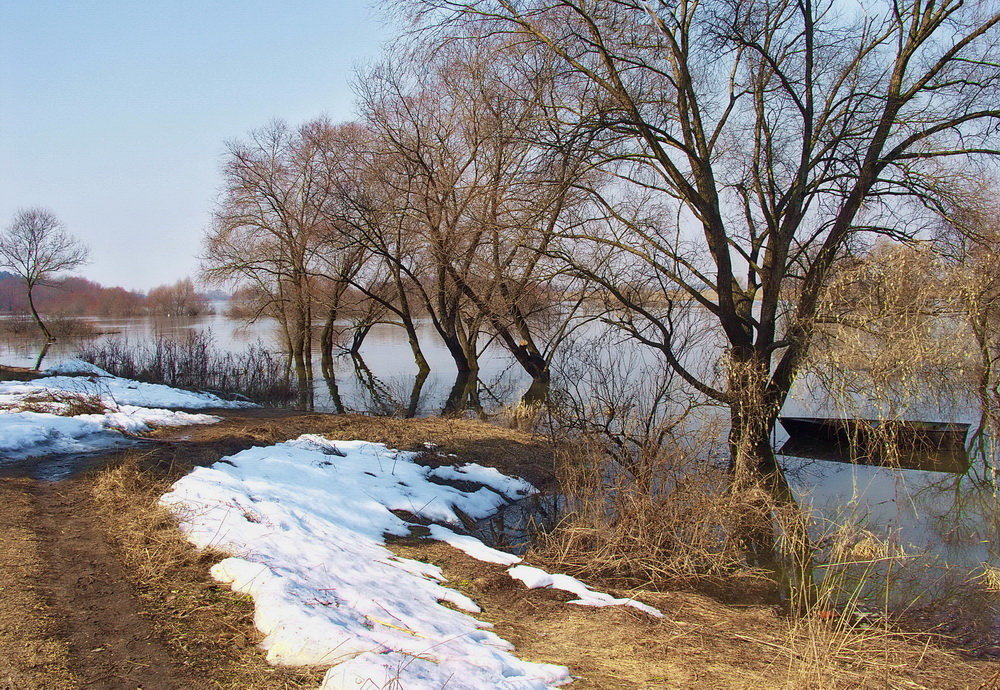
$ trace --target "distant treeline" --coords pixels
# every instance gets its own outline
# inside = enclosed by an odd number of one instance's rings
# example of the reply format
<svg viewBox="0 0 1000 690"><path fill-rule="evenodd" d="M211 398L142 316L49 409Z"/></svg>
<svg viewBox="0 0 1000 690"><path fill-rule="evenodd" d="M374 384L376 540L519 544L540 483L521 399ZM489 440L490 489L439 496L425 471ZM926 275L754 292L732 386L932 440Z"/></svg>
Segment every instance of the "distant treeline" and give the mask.
<svg viewBox="0 0 1000 690"><path fill-rule="evenodd" d="M148 294L119 287L107 287L93 281L78 277L69 277L48 285L38 286L35 291L35 304L42 313L72 316L136 316L150 314L177 316L193 316L212 312L210 300L219 298L217 293L208 294L199 292L190 279L184 279L172 284L153 288ZM29 311L23 281L15 275L0 271L0 313L24 313Z"/></svg>

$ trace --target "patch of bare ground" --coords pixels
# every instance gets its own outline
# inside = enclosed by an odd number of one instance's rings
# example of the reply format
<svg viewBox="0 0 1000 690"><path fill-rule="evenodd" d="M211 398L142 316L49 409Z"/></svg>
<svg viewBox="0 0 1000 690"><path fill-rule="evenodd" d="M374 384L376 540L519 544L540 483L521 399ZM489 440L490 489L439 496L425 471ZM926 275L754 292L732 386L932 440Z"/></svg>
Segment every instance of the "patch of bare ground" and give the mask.
<svg viewBox="0 0 1000 690"><path fill-rule="evenodd" d="M39 587L48 575L41 556L38 535L33 526L35 511L28 489L32 482L26 479L1 479L0 484L0 688L7 690L57 689L78 687L78 680L69 669L69 648L56 634L56 620Z"/></svg>
<svg viewBox="0 0 1000 690"><path fill-rule="evenodd" d="M116 546L119 556L158 633L176 657L182 659L188 673L199 680L196 687L256 689L317 687L322 675L320 670L270 666L257 645L262 638L253 625L253 600L213 581L208 569L226 555L206 550L198 551L183 537L169 513L158 504L159 497L169 489L170 480L153 477L139 468L140 461L151 458L129 453L120 463L96 475L91 486L95 504L104 529Z"/></svg>
<svg viewBox="0 0 1000 690"><path fill-rule="evenodd" d="M191 687L194 677L160 640L141 603L134 593L93 513L88 489L77 481L59 483L35 482L28 487L34 505L33 528L38 536L38 549L45 567L39 587L56 622L55 631L68 649L70 668L80 680L80 687L113 688L142 688L146 690L168 690Z"/></svg>

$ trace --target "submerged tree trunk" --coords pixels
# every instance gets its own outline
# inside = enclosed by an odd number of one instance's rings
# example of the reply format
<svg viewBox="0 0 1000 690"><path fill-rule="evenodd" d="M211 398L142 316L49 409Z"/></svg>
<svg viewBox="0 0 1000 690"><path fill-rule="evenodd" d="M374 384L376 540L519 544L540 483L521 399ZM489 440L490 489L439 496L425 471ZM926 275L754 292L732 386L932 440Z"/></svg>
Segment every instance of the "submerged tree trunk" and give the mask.
<svg viewBox="0 0 1000 690"><path fill-rule="evenodd" d="M36 371L40 370L41 365L51 346L52 342L47 340L43 345L35 362L34 369Z"/></svg>
<svg viewBox="0 0 1000 690"><path fill-rule="evenodd" d="M449 333L441 333L442 340L454 360L456 368L459 373L467 376L473 370L473 365L468 356L465 345L457 335Z"/></svg>
<svg viewBox="0 0 1000 690"><path fill-rule="evenodd" d="M450 391L442 411L443 415L451 415L461 413L470 407L470 402L474 403L475 396L469 393L474 389L477 383L477 377L473 375L470 369L463 370L459 370L456 375L456 379Z"/></svg>
<svg viewBox="0 0 1000 690"><path fill-rule="evenodd" d="M324 372L324 377L335 413L339 414L343 414L346 410L341 398L338 384L335 377L332 373L328 377Z"/></svg>
<svg viewBox="0 0 1000 690"><path fill-rule="evenodd" d="M421 395L423 387L429 375L429 370L421 370L416 374L411 392L406 414L406 418L412 418L418 415Z"/></svg>
<svg viewBox="0 0 1000 690"><path fill-rule="evenodd" d="M333 355L335 324L338 314L338 310L336 306L332 306L328 311L327 315L320 338L321 362L321 372L324 378L328 380L333 376L334 369L333 364Z"/></svg>
<svg viewBox="0 0 1000 690"><path fill-rule="evenodd" d="M356 355L360 353L361 347L375 325L375 323L366 323L356 327L353 332L349 352L352 355Z"/></svg>
<svg viewBox="0 0 1000 690"><path fill-rule="evenodd" d="M417 334L416 329L411 319L407 317L403 321L404 329L407 335L408 342L416 365L419 372L426 374L430 372L430 367L422 351Z"/></svg>
<svg viewBox="0 0 1000 690"><path fill-rule="evenodd" d="M549 376L542 378L533 378L529 387L523 395L520 402L525 406L532 407L540 405L546 401L550 388Z"/></svg>

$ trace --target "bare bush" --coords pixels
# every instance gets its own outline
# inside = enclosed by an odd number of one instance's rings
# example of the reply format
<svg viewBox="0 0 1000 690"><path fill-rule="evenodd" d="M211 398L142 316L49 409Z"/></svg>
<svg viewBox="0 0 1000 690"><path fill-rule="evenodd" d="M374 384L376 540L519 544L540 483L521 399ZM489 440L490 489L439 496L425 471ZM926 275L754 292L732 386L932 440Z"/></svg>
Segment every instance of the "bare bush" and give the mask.
<svg viewBox="0 0 1000 690"><path fill-rule="evenodd" d="M113 337L83 346L79 351L79 357L100 367L115 375L147 382L164 384L176 387L214 392L226 397L240 397L264 403L286 403L296 398L297 390L283 361L258 343L250 345L245 352L237 354L218 350L210 333L193 332L180 339L160 337L148 342L134 343L125 338Z"/></svg>

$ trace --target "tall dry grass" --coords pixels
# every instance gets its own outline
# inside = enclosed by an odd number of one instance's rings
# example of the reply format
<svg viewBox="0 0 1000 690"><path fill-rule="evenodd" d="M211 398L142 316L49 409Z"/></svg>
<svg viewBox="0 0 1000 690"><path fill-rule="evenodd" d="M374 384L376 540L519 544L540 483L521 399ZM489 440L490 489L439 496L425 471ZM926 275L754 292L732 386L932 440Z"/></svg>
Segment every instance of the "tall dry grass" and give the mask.
<svg viewBox="0 0 1000 690"><path fill-rule="evenodd" d="M556 454L558 486L565 496L564 513L554 529L538 536L532 547L532 557L575 576L617 588L667 589L678 586L703 585L730 590L749 587L759 590L769 587L767 573L749 566L734 526L744 506L727 491L729 476L723 468L696 461L676 448L648 454L640 467L624 468L596 442L580 442L561 448Z"/></svg>

